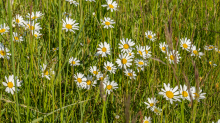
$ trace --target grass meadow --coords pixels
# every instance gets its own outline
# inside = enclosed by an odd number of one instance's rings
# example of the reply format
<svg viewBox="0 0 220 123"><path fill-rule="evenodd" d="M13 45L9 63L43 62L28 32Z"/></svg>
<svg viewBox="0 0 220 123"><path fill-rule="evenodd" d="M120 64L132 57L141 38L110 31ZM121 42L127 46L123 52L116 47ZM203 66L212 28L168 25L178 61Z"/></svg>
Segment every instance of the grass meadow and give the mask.
<svg viewBox="0 0 220 123"><path fill-rule="evenodd" d="M220 24L220 0L114 0L35 0L0 0L0 111L0 121L6 123L14 122L19 123L39 123L43 122L48 123L56 122L71 123L191 123L220 123Z"/></svg>

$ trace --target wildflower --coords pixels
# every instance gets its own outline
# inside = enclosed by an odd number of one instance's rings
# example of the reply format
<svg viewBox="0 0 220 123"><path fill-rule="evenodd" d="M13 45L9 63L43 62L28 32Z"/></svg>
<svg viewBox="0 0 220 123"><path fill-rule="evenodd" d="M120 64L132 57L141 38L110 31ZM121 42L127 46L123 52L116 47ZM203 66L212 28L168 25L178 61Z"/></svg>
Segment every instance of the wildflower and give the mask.
<svg viewBox="0 0 220 123"><path fill-rule="evenodd" d="M136 68L138 72L143 71L144 71L144 67L142 66L136 66Z"/></svg>
<svg viewBox="0 0 220 123"><path fill-rule="evenodd" d="M147 66L147 62L143 61L145 60L140 59L136 59L135 62L137 66Z"/></svg>
<svg viewBox="0 0 220 123"><path fill-rule="evenodd" d="M41 35L39 31L34 31L33 33L32 31L32 35L36 38L39 39L42 34Z"/></svg>
<svg viewBox="0 0 220 123"><path fill-rule="evenodd" d="M214 67L218 65L214 64L213 63L212 61L209 61L209 64Z"/></svg>
<svg viewBox="0 0 220 123"><path fill-rule="evenodd" d="M166 44L164 43L166 42L163 42L159 43L159 46L162 52L165 53L166 53L167 49L168 49L168 45Z"/></svg>
<svg viewBox="0 0 220 123"><path fill-rule="evenodd" d="M70 65L73 66L77 66L81 64L79 63L80 61L75 58L71 57L69 60Z"/></svg>
<svg viewBox="0 0 220 123"><path fill-rule="evenodd" d="M132 40L127 38L126 39L122 38L124 39L120 40L119 48L123 50L120 50L124 53L129 53L127 52L131 51L131 47L135 45L135 44Z"/></svg>
<svg viewBox="0 0 220 123"><path fill-rule="evenodd" d="M32 19L30 20L36 20L42 17L44 14L43 14L39 11L35 11L37 12L32 12L30 16L30 13L27 13L29 14L25 17Z"/></svg>
<svg viewBox="0 0 220 123"><path fill-rule="evenodd" d="M32 21L27 21L26 24L26 29L28 29L33 32L31 33L34 34L32 33L36 31L40 31L40 29L42 29L39 24L40 23L35 23Z"/></svg>
<svg viewBox="0 0 220 123"><path fill-rule="evenodd" d="M191 56L199 56L197 57L201 58L201 56L205 55L201 52L198 51L200 51L200 47L197 51L196 46L193 45L191 49L192 53L191 52Z"/></svg>
<svg viewBox="0 0 220 123"><path fill-rule="evenodd" d="M108 61L104 63L104 69L110 72L111 73L115 74L116 69L117 69L114 65L114 64Z"/></svg>
<svg viewBox="0 0 220 123"><path fill-rule="evenodd" d="M216 48L215 47L215 51L220 54L220 49Z"/></svg>
<svg viewBox="0 0 220 123"><path fill-rule="evenodd" d="M199 88L199 90L197 94L196 89L197 88L193 87L189 90L191 91L193 95L191 96L193 96L193 100L195 100L196 99L199 103L200 99L205 99L205 94L207 93L202 93L202 89Z"/></svg>
<svg viewBox="0 0 220 123"><path fill-rule="evenodd" d="M79 3L73 0L65 0L67 1L71 4L74 4L75 6L79 5Z"/></svg>
<svg viewBox="0 0 220 123"><path fill-rule="evenodd" d="M10 59L9 55L11 55L9 52L8 48L4 47L4 46L1 42L0 45L0 58L5 58Z"/></svg>
<svg viewBox="0 0 220 123"><path fill-rule="evenodd" d="M143 102L147 105L147 108L153 108L151 107L156 106L156 102L157 102L156 98L148 98L148 104L147 102Z"/></svg>
<svg viewBox="0 0 220 123"><path fill-rule="evenodd" d="M53 50L54 52L60 49L59 48L59 47L55 48L52 48L52 52Z"/></svg>
<svg viewBox="0 0 220 123"><path fill-rule="evenodd" d="M91 86L95 86L97 83L97 81L95 79L93 82L93 76L87 75L87 79L85 88L88 89L92 88L91 87Z"/></svg>
<svg viewBox="0 0 220 123"><path fill-rule="evenodd" d="M143 121L143 123L151 123L151 117L146 118L148 117L146 115Z"/></svg>
<svg viewBox="0 0 220 123"><path fill-rule="evenodd" d="M108 81L105 82L104 83L104 89L106 89L106 93L109 94L111 94L109 93L118 88L117 86L119 85L115 82L113 80L112 82Z"/></svg>
<svg viewBox="0 0 220 123"><path fill-rule="evenodd" d="M104 25L104 28L108 28L106 29L111 28L115 28L111 25L116 23L108 17L106 18L105 16L103 21L101 18L102 25Z"/></svg>
<svg viewBox="0 0 220 123"><path fill-rule="evenodd" d="M143 48L145 51L146 57L149 58L151 57L151 53L150 55L151 51L149 51L151 47L147 45L145 46L143 46Z"/></svg>
<svg viewBox="0 0 220 123"><path fill-rule="evenodd" d="M23 41L23 37L18 35L18 33L14 32L13 33L14 41L19 42Z"/></svg>
<svg viewBox="0 0 220 123"><path fill-rule="evenodd" d="M176 51L176 54L174 49L172 53L171 51L168 55L169 56L164 58L168 58L168 59L171 65L172 62L173 64L175 60L176 58L176 62L178 65L179 61L180 57L181 58L179 55L178 51Z"/></svg>
<svg viewBox="0 0 220 123"><path fill-rule="evenodd" d="M165 96L163 97L167 99L165 100L169 100L172 105L173 103L173 101L180 101L179 98L178 94L179 96L178 86L177 86L173 89L174 88L170 88L170 86L169 82L167 86L164 82L165 91L163 88L161 93L160 91L159 94Z"/></svg>
<svg viewBox="0 0 220 123"><path fill-rule="evenodd" d="M139 45L140 46L136 46L137 52L143 59L146 59L147 57L147 55L145 51L144 47L143 47Z"/></svg>
<svg viewBox="0 0 220 123"><path fill-rule="evenodd" d="M87 78L83 76L85 75L81 73L76 73L74 76L75 80L74 81L76 82L77 86L82 88L86 88L86 86L87 82L86 84Z"/></svg>
<svg viewBox="0 0 220 123"><path fill-rule="evenodd" d="M136 72L131 69L125 69L124 74L125 72L125 75L129 77L131 79L137 79L134 77L138 76L134 73Z"/></svg>
<svg viewBox="0 0 220 123"><path fill-rule="evenodd" d="M204 46L204 49L209 51L214 49L214 46L212 45L207 45L209 46Z"/></svg>
<svg viewBox="0 0 220 123"><path fill-rule="evenodd" d="M131 61L132 61L131 57L127 54L122 54L124 53L120 54L119 55L119 59L116 60L116 62L119 66L121 68L127 69L126 68L131 66L132 65Z"/></svg>
<svg viewBox="0 0 220 123"><path fill-rule="evenodd" d="M186 49L184 50L190 51L190 48L191 44L190 39L184 38L186 39L182 38L184 39L180 39L180 42L182 49Z"/></svg>
<svg viewBox="0 0 220 123"><path fill-rule="evenodd" d="M95 76L96 76L100 73L99 72L97 68L97 66L93 66L89 68L91 69L89 71Z"/></svg>
<svg viewBox="0 0 220 123"><path fill-rule="evenodd" d="M183 85L180 85L180 99L181 97L184 101L186 99L190 101L190 97L187 89L187 86L185 85L181 86Z"/></svg>
<svg viewBox="0 0 220 123"><path fill-rule="evenodd" d="M8 33L10 28L7 26L7 28L4 22L3 26L1 23L0 28L0 34L2 35L6 33L7 31Z"/></svg>
<svg viewBox="0 0 220 123"><path fill-rule="evenodd" d="M134 54L135 53L131 51L133 50L130 50L127 52L130 57L133 58L135 57Z"/></svg>
<svg viewBox="0 0 220 123"><path fill-rule="evenodd" d="M55 72L51 69L53 68L47 68L47 65L43 64L42 68L41 66L40 68L42 72L42 77L46 77L49 81L50 80L51 74L55 74Z"/></svg>
<svg viewBox="0 0 220 123"><path fill-rule="evenodd" d="M80 23L74 23L77 21L70 18L67 18L66 16L66 21L63 19L62 18L63 24L63 28L61 29L67 31L65 32L69 31L75 33L74 29L75 30L79 30L79 26L76 26Z"/></svg>
<svg viewBox="0 0 220 123"><path fill-rule="evenodd" d="M156 37L155 38L156 34L155 35L152 31L148 31L146 32L145 33L146 38L151 40L153 43L155 41Z"/></svg>
<svg viewBox="0 0 220 123"><path fill-rule="evenodd" d="M113 0L106 0L107 4L103 5L100 6L104 7L108 7L107 8L108 11L110 8L112 13L114 9L116 11L118 6L117 5L116 1L113 2Z"/></svg>
<svg viewBox="0 0 220 123"><path fill-rule="evenodd" d="M158 108L155 106L154 105L151 109L150 107L151 111L152 111L158 115L160 115L162 110L163 109Z"/></svg>
<svg viewBox="0 0 220 123"><path fill-rule="evenodd" d="M11 93L13 95L15 91L15 83L16 81L16 86L19 87L21 86L21 82L23 82L16 78L18 77L16 75L15 80L14 79L14 75L10 75L7 79L6 75L5 78L6 82L2 82L3 85L6 86L5 92L6 90L7 93Z"/></svg>
<svg viewBox="0 0 220 123"><path fill-rule="evenodd" d="M96 52L102 55L102 57L108 57L106 56L107 54L110 55L110 45L107 43L105 41L103 45L102 41L99 45L99 48L97 48L98 52Z"/></svg>
<svg viewBox="0 0 220 123"><path fill-rule="evenodd" d="M19 26L25 26L24 22L25 24L25 22L23 18L23 17L18 14L17 14L13 20L12 22L13 22Z"/></svg>

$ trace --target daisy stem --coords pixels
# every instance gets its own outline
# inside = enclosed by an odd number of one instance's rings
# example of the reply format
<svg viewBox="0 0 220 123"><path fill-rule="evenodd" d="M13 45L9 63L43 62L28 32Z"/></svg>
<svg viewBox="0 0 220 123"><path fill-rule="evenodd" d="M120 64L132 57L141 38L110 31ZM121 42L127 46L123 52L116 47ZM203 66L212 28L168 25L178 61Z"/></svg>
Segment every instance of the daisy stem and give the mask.
<svg viewBox="0 0 220 123"><path fill-rule="evenodd" d="M181 110L182 122L182 123L186 123L184 121L184 100L182 100Z"/></svg>
<svg viewBox="0 0 220 123"><path fill-rule="evenodd" d="M18 103L19 105L18 100L17 87L17 83L15 71L15 66L14 51L14 44L13 40L12 27L12 16L11 7L10 0L8 2L8 7L9 17L9 21L10 33L10 37L11 45L12 51L11 49L12 53L11 52L12 56L12 63L13 69L14 81L15 87L16 101L17 115L18 119L17 122L20 123L20 118L19 107Z"/></svg>

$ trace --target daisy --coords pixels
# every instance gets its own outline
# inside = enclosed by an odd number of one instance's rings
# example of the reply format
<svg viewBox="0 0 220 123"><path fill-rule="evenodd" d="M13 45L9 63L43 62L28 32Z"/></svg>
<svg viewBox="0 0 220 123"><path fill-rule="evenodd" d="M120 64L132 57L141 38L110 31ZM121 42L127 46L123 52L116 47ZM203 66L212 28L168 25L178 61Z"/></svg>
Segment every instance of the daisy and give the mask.
<svg viewBox="0 0 220 123"><path fill-rule="evenodd" d="M34 31L34 35L32 31L32 35L36 38L39 39L42 34L41 35L39 31Z"/></svg>
<svg viewBox="0 0 220 123"><path fill-rule="evenodd" d="M146 66L147 64L144 60L140 59L136 59L135 62L137 66Z"/></svg>
<svg viewBox="0 0 220 123"><path fill-rule="evenodd" d="M104 28L108 28L106 29L111 28L115 28L111 25L116 23L108 17L106 18L105 16L103 21L101 18L101 22L103 26L104 24Z"/></svg>
<svg viewBox="0 0 220 123"><path fill-rule="evenodd" d="M151 53L150 55L151 51L149 51L151 47L147 45L145 46L143 46L143 48L145 51L146 57L149 58L151 57Z"/></svg>
<svg viewBox="0 0 220 123"><path fill-rule="evenodd" d="M212 61L209 61L209 64L214 67L218 65L214 64L213 63Z"/></svg>
<svg viewBox="0 0 220 123"><path fill-rule="evenodd" d="M30 16L30 13L27 13L29 14L25 17L32 19L30 20L36 20L42 17L44 14L43 14L39 11L35 11L37 12L32 12Z"/></svg>
<svg viewBox="0 0 220 123"><path fill-rule="evenodd" d="M106 82L104 82L104 89L106 89L106 93L109 94L111 94L109 93L118 88L117 86L119 85L115 82L113 80L112 82L108 81Z"/></svg>
<svg viewBox="0 0 220 123"><path fill-rule="evenodd" d="M8 48L4 47L4 46L1 42L0 44L0 58L5 58L10 59L10 57L8 57L12 54L10 54Z"/></svg>
<svg viewBox="0 0 220 123"><path fill-rule="evenodd" d="M74 80L76 83L78 87L85 88L87 84L86 85L87 78L83 76L85 75L81 73L76 73L74 76L75 80Z"/></svg>
<svg viewBox="0 0 220 123"><path fill-rule="evenodd" d="M10 28L7 26L7 28L4 22L3 26L1 23L0 28L0 34L2 35L6 33L7 31L8 33Z"/></svg>
<svg viewBox="0 0 220 123"><path fill-rule="evenodd" d="M40 29L42 29L39 24L41 23L34 23L34 21L28 21L26 22L27 26L26 24L26 29L28 29L33 32L31 33L34 34L32 33L36 31L40 31Z"/></svg>
<svg viewBox="0 0 220 123"><path fill-rule="evenodd" d="M182 38L181 40L180 38L180 44L183 50L184 49L188 51L190 51L190 48L191 44L190 39L184 38L186 39Z"/></svg>
<svg viewBox="0 0 220 123"><path fill-rule="evenodd" d="M209 51L214 49L214 46L212 45L207 45L209 46L204 46L204 49Z"/></svg>
<svg viewBox="0 0 220 123"><path fill-rule="evenodd" d="M193 87L189 90L191 90L193 98L194 101L196 99L199 103L200 99L205 99L205 94L207 93L202 93L202 89L199 88L199 90L197 94L196 89L197 88Z"/></svg>
<svg viewBox="0 0 220 123"><path fill-rule="evenodd" d="M162 109L158 108L155 106L154 105L151 109L150 107L151 111L152 111L158 115L160 115L162 111Z"/></svg>
<svg viewBox="0 0 220 123"><path fill-rule="evenodd" d="M50 80L51 74L55 74L55 72L51 69L53 68L47 68L47 65L43 64L42 68L41 66L40 68L42 72L42 78L45 77L49 80Z"/></svg>
<svg viewBox="0 0 220 123"><path fill-rule="evenodd" d="M125 75L129 77L131 79L137 79L134 77L138 76L134 73L136 72L131 69L125 69L124 74L125 72Z"/></svg>
<svg viewBox="0 0 220 123"><path fill-rule="evenodd" d="M174 49L172 53L171 51L168 55L169 56L164 58L168 58L171 65L172 62L173 64L176 57L176 62L178 65L179 61L180 57L181 58L179 55L178 51L176 51L176 55L175 53L174 55L175 51Z"/></svg>
<svg viewBox="0 0 220 123"><path fill-rule="evenodd" d="M121 52L125 53L129 53L127 52L131 51L131 47L135 45L135 43L130 39L126 38L126 40L123 38L124 39L120 40L119 48L121 49Z"/></svg>
<svg viewBox="0 0 220 123"><path fill-rule="evenodd" d="M153 108L151 107L156 106L156 102L157 102L156 98L148 98L148 104L147 102L143 102L147 105L147 108Z"/></svg>
<svg viewBox="0 0 220 123"><path fill-rule="evenodd" d="M136 66L137 71L139 72L144 71L144 67L142 66Z"/></svg>
<svg viewBox="0 0 220 123"><path fill-rule="evenodd" d="M99 45L99 48L97 48L98 52L96 52L102 55L102 57L107 57L107 54L110 55L110 45L107 43L105 41L103 45L102 41Z"/></svg>
<svg viewBox="0 0 220 123"><path fill-rule="evenodd" d="M13 35L14 41L19 42L23 41L23 37L18 35L18 33L14 32L13 31Z"/></svg>
<svg viewBox="0 0 220 123"><path fill-rule="evenodd" d="M122 54L124 53L120 54L119 55L119 59L116 60L116 62L119 66L121 68L127 69L126 68L131 66L133 64L131 63L132 61L131 57L127 54Z"/></svg>
<svg viewBox="0 0 220 123"><path fill-rule="evenodd" d="M118 6L117 5L116 1L113 2L113 0L106 0L107 4L103 5L100 6L104 7L108 7L107 8L108 11L110 8L112 13L114 9L116 11Z"/></svg>
<svg viewBox="0 0 220 123"><path fill-rule="evenodd" d="M18 14L17 14L13 20L13 22L19 26L25 26L24 22L25 24L25 22L23 18L23 17Z"/></svg>
<svg viewBox="0 0 220 123"><path fill-rule="evenodd" d="M110 72L111 73L115 74L116 69L117 69L112 62L107 61L107 62L104 63L104 69Z"/></svg>
<svg viewBox="0 0 220 123"><path fill-rule="evenodd" d="M145 32L145 34L146 38L151 40L153 43L156 38L155 36L157 35L155 34L151 31L149 31Z"/></svg>
<svg viewBox="0 0 220 123"><path fill-rule="evenodd" d="M146 118L148 117L146 115L143 121L143 123L151 123L151 117Z"/></svg>
<svg viewBox="0 0 220 123"><path fill-rule="evenodd" d="M86 79L87 77L87 79L85 88L88 89L92 88L91 87L91 86L95 86L97 83L97 81L95 79L93 82L93 76L87 75Z"/></svg>
<svg viewBox="0 0 220 123"><path fill-rule="evenodd" d="M13 95L15 91L15 83L16 81L16 86L19 87L21 86L21 82L23 81L19 81L19 78L18 80L16 75L15 80L14 79L14 75L10 75L7 79L6 75L5 78L6 82L2 82L3 85L6 86L5 92L6 90L7 93L11 93Z"/></svg>
<svg viewBox="0 0 220 123"><path fill-rule="evenodd" d="M75 6L79 5L79 3L73 0L65 0L67 1L71 4L74 4Z"/></svg>
<svg viewBox="0 0 220 123"><path fill-rule="evenodd" d="M146 59L147 55L145 51L144 47L143 47L139 45L140 46L136 46L137 52L143 59Z"/></svg>
<svg viewBox="0 0 220 123"><path fill-rule="evenodd" d="M90 66L90 70L89 71L94 75L92 76L96 76L100 73L99 72L97 68L97 66Z"/></svg>
<svg viewBox="0 0 220 123"><path fill-rule="evenodd" d="M215 47L215 51L220 54L220 49L216 48Z"/></svg>
<svg viewBox="0 0 220 123"><path fill-rule="evenodd" d="M130 57L133 58L135 57L134 54L135 53L131 51L133 50L130 50L127 52Z"/></svg>
<svg viewBox="0 0 220 123"><path fill-rule="evenodd" d="M163 42L159 43L159 46L162 52L165 53L166 53L167 49L168 49L168 45L166 44L164 43L166 42Z"/></svg>
<svg viewBox="0 0 220 123"><path fill-rule="evenodd" d="M178 94L179 96L178 86L177 86L173 89L174 88L170 88L170 86L169 82L167 86L164 82L165 91L163 88L161 93L160 91L159 94L165 96L163 97L167 99L165 100L169 100L172 105L173 103L173 101L180 101L179 98Z"/></svg>
<svg viewBox="0 0 220 123"><path fill-rule="evenodd" d="M185 86L184 84L182 88L182 85L180 85L180 91L179 89L180 93L180 99L181 97L184 101L186 99L190 101L190 97L188 92L186 84Z"/></svg>
<svg viewBox="0 0 220 123"><path fill-rule="evenodd" d="M67 32L68 31L70 31L74 33L76 32L73 30L79 30L79 26L76 26L80 23L74 23L77 21L70 18L67 18L66 16L66 22L63 18L62 20L63 22L63 26L62 30L65 30Z"/></svg>
<svg viewBox="0 0 220 123"><path fill-rule="evenodd" d="M55 48L52 48L52 52L53 50L54 52L60 49L59 48L59 47Z"/></svg>
<svg viewBox="0 0 220 123"><path fill-rule="evenodd" d="M72 66L77 66L81 64L79 63L80 61L75 58L71 57L69 60L69 64Z"/></svg>
<svg viewBox="0 0 220 123"><path fill-rule="evenodd" d="M192 53L191 52L191 56L199 56L197 57L201 58L201 56L205 55L201 52L198 51L200 51L200 47L197 51L196 46L193 45L191 49Z"/></svg>

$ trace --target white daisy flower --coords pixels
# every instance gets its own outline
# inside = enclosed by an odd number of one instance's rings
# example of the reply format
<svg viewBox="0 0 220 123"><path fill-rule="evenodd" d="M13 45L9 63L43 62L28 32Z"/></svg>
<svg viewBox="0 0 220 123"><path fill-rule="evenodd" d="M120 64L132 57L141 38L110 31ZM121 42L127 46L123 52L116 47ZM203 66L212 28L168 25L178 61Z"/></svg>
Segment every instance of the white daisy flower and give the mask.
<svg viewBox="0 0 220 123"><path fill-rule="evenodd" d="M145 46L143 46L143 48L145 51L146 57L149 58L151 57L151 51L149 51L151 47L147 45Z"/></svg>
<svg viewBox="0 0 220 123"><path fill-rule="evenodd" d="M93 80L93 76L87 75L86 87L84 88L89 89L92 87L90 86L94 86L98 83L97 82L96 80Z"/></svg>
<svg viewBox="0 0 220 123"><path fill-rule="evenodd" d="M103 45L102 41L99 45L99 48L97 48L98 52L96 52L102 55L102 57L107 57L107 54L110 55L110 45L107 43L105 41Z"/></svg>
<svg viewBox="0 0 220 123"><path fill-rule="evenodd" d="M42 79L44 77L48 79L49 80L50 80L51 74L55 74L55 72L51 69L53 68L47 68L47 65L43 64L42 68L41 66L40 68L42 72Z"/></svg>
<svg viewBox="0 0 220 123"><path fill-rule="evenodd" d="M124 53L120 54L119 55L119 59L116 59L116 62L120 68L122 68L126 69L126 68L131 66L133 64L131 63L132 61L131 57L127 54L122 54Z"/></svg>
<svg viewBox="0 0 220 123"><path fill-rule="evenodd" d="M97 68L97 66L90 66L90 70L89 71L94 75L92 76L96 76L100 73L99 72Z"/></svg>
<svg viewBox="0 0 220 123"><path fill-rule="evenodd" d="M12 54L10 54L8 48L4 47L4 46L1 42L0 44L0 58L5 58L10 59L10 57L8 57Z"/></svg>
<svg viewBox="0 0 220 123"><path fill-rule="evenodd" d="M136 66L137 71L139 72L144 71L144 67L142 66Z"/></svg>
<svg viewBox="0 0 220 123"><path fill-rule="evenodd" d="M200 47L197 51L196 46L193 45L191 49L192 53L191 52L191 56L199 56L197 57L201 58L201 56L205 55L201 52L198 51L200 51Z"/></svg>
<svg viewBox="0 0 220 123"><path fill-rule="evenodd" d="M32 33L36 31L40 31L40 29L42 29L39 24L41 23L34 23L34 21L26 21L26 25L27 23L26 28L27 29L28 29L33 32L31 33L34 34Z"/></svg>
<svg viewBox="0 0 220 123"><path fill-rule="evenodd" d="M2 35L6 33L7 32L9 32L9 28L10 30L9 26L6 26L4 22L3 26L1 23L0 28L0 34Z"/></svg>
<svg viewBox="0 0 220 123"><path fill-rule="evenodd" d="M155 106L154 105L151 109L150 107L151 111L154 111L152 112L156 113L156 115L160 115L162 111L163 110Z"/></svg>
<svg viewBox="0 0 220 123"><path fill-rule="evenodd" d="M53 50L54 52L60 49L59 48L59 47L55 48L52 48L52 52Z"/></svg>
<svg viewBox="0 0 220 123"><path fill-rule="evenodd" d="M164 42L160 42L162 43L159 43L159 46L162 52L165 53L166 53L167 49L168 49L168 45Z"/></svg>
<svg viewBox="0 0 220 123"><path fill-rule="evenodd" d="M86 84L87 78L83 76L85 75L81 73L76 73L74 76L75 80L74 81L76 82L77 86L82 88L86 88L87 82Z"/></svg>
<svg viewBox="0 0 220 123"><path fill-rule="evenodd" d="M214 49L215 47L212 45L207 45L209 46L204 46L204 49L209 51Z"/></svg>
<svg viewBox="0 0 220 123"><path fill-rule="evenodd" d="M183 49L189 51L190 51L191 43L190 39L185 38L181 38L183 39L180 39L180 44L182 48Z"/></svg>
<svg viewBox="0 0 220 123"><path fill-rule="evenodd" d="M151 117L148 117L146 115L143 121L143 123L151 123Z"/></svg>
<svg viewBox="0 0 220 123"><path fill-rule="evenodd" d="M146 59L147 57L147 55L145 51L144 47L143 47L139 45L140 46L136 46L137 52L143 59Z"/></svg>
<svg viewBox="0 0 220 123"><path fill-rule="evenodd" d="M32 35L36 38L39 39L42 34L38 31L34 31L34 35L32 31Z"/></svg>
<svg viewBox="0 0 220 123"><path fill-rule="evenodd" d="M106 93L109 94L111 94L109 93L118 88L117 86L119 85L115 82L113 80L112 82L108 81L106 82L104 82L104 89L106 89Z"/></svg>
<svg viewBox="0 0 220 123"><path fill-rule="evenodd" d="M13 22L19 26L25 26L24 22L25 24L25 22L23 18L23 17L18 14L17 14L13 20Z"/></svg>
<svg viewBox="0 0 220 123"><path fill-rule="evenodd" d="M79 3L73 0L65 0L67 1L71 4L74 4L75 6L79 5Z"/></svg>
<svg viewBox="0 0 220 123"><path fill-rule="evenodd" d="M105 29L106 27L107 29L110 28L115 28L111 25L116 23L108 17L104 17L104 20L101 19L102 26L103 24Z"/></svg>
<svg viewBox="0 0 220 123"><path fill-rule="evenodd" d="M169 56L164 58L168 58L170 63L170 64L174 63L175 57L176 59L176 61L177 65L180 61L178 60L182 57L180 57L178 51L173 50L173 53L172 51L167 55ZM175 53L176 51L176 55Z"/></svg>
<svg viewBox="0 0 220 123"><path fill-rule="evenodd" d="M215 47L215 51L220 54L220 49L216 48Z"/></svg>
<svg viewBox="0 0 220 123"><path fill-rule="evenodd" d="M75 30L79 30L79 26L76 26L80 23L74 23L77 21L70 18L67 18L66 16L66 21L63 19L62 18L63 24L63 28L61 29L67 31L65 32L69 31L75 33L74 29Z"/></svg>
<svg viewBox="0 0 220 123"><path fill-rule="evenodd" d="M116 1L113 2L113 0L106 0L107 4L108 5L104 4L106 5L100 5L103 7L107 7L107 10L111 9L111 11L112 13L114 9L116 11L118 6L117 5Z"/></svg>
<svg viewBox="0 0 220 123"><path fill-rule="evenodd" d="M135 53L133 52L131 51L133 50L130 50L127 52L129 56L133 59L135 57Z"/></svg>
<svg viewBox="0 0 220 123"><path fill-rule="evenodd" d="M135 62L137 66L147 66L147 62L141 59L135 59Z"/></svg>
<svg viewBox="0 0 220 123"><path fill-rule="evenodd" d="M205 99L206 98L205 95L207 93L202 93L202 89L199 88L199 90L197 94L196 89L195 87L191 87L190 91L191 91L193 98L194 101L196 99L199 103L200 99Z"/></svg>
<svg viewBox="0 0 220 123"><path fill-rule="evenodd" d="M181 97L184 101L186 99L190 101L190 97L188 92L186 84L185 86L184 84L182 88L182 85L180 85L180 91L179 89L180 93L180 99Z"/></svg>
<svg viewBox="0 0 220 123"><path fill-rule="evenodd" d="M23 41L23 37L19 35L17 34L19 33L13 32L13 37L15 42L19 42Z"/></svg>
<svg viewBox="0 0 220 123"><path fill-rule="evenodd" d="M6 82L2 82L3 85L6 86L5 92L6 90L7 93L11 93L13 95L15 91L15 83L16 81L16 86L19 87L21 86L21 82L23 82L16 78L18 77L16 75L15 80L14 79L14 75L10 75L7 79L6 75L5 78Z"/></svg>
<svg viewBox="0 0 220 123"><path fill-rule="evenodd" d="M148 98L148 102L144 102L147 106L147 108L151 108L155 106L156 106L156 102L157 102L156 98Z"/></svg>
<svg viewBox="0 0 220 123"><path fill-rule="evenodd" d="M136 72L131 69L125 69L124 74L125 72L125 75L129 77L131 79L136 79L136 75L137 76L135 73Z"/></svg>
<svg viewBox="0 0 220 123"><path fill-rule="evenodd" d="M218 66L215 64L211 61L209 61L209 64L213 67Z"/></svg>
<svg viewBox="0 0 220 123"><path fill-rule="evenodd" d="M169 100L172 105L173 103L173 101L180 101L179 98L180 98L179 95L178 86L177 86L173 89L174 88L170 88L170 86L169 82L167 86L164 82L164 86L165 90L163 88L161 93L160 91L159 94L165 96L163 97L167 99L165 100Z"/></svg>
<svg viewBox="0 0 220 123"><path fill-rule="evenodd" d="M72 66L76 66L80 65L80 61L78 60L76 59L78 58L74 58L72 56L69 60L69 64Z"/></svg>
<svg viewBox="0 0 220 123"><path fill-rule="evenodd" d="M145 32L145 34L146 38L152 40L150 41L154 42L156 38L156 33L155 35L152 31L149 31Z"/></svg>
<svg viewBox="0 0 220 123"><path fill-rule="evenodd" d="M37 12L32 12L30 16L30 13L27 14L29 15L25 16L30 19L31 17L31 20L36 20L42 17L44 14L43 14L39 11L35 11Z"/></svg>
<svg viewBox="0 0 220 123"><path fill-rule="evenodd" d="M121 49L121 52L125 53L129 53L127 52L131 51L131 47L135 45L135 43L130 39L126 38L126 40L123 38L124 39L120 40L119 49Z"/></svg>
<svg viewBox="0 0 220 123"><path fill-rule="evenodd" d="M115 72L117 69L112 62L107 61L107 62L104 63L104 68L105 70L110 72L111 73L115 74Z"/></svg>

